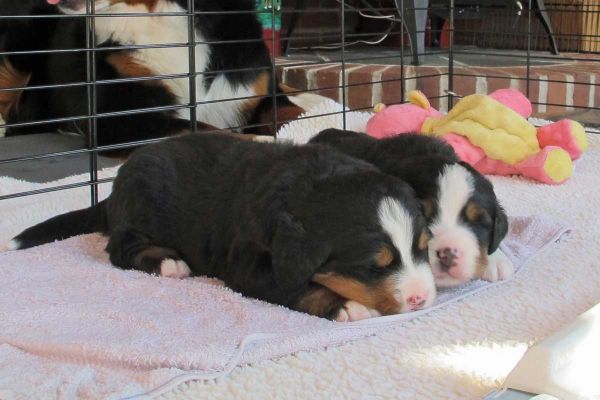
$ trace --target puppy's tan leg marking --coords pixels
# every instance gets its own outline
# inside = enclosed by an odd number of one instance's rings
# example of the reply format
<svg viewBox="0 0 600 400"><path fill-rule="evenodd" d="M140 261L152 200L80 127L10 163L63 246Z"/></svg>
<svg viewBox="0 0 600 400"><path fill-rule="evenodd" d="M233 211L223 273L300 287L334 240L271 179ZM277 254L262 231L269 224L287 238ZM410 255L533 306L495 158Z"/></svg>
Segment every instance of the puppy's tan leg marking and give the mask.
<svg viewBox="0 0 600 400"><path fill-rule="evenodd" d="M311 288L298 300L295 306L296 310L320 317L332 319L337 318L347 300L327 288L317 284L311 284Z"/></svg>
<svg viewBox="0 0 600 400"><path fill-rule="evenodd" d="M9 60L3 58L0 68L0 89L10 89L26 87L30 79L30 75L22 73L13 67ZM7 119L10 111L14 108L18 108L18 103L22 93L22 90L7 90L5 91L0 91L0 116L5 120Z"/></svg>
<svg viewBox="0 0 600 400"><path fill-rule="evenodd" d="M367 308L376 310L383 315L388 315L400 313L402 308L401 303L395 298L396 290L396 282L394 278L384 280L374 285L368 286L356 280L331 273L325 274L316 274L313 280L345 298L361 304Z"/></svg>
<svg viewBox="0 0 600 400"><path fill-rule="evenodd" d="M356 321L381 315L377 311L369 308L355 301L347 299L332 291L326 287L313 283L311 288L297 303L295 308L300 311L313 315L326 318L333 319L339 322L347 322Z"/></svg>

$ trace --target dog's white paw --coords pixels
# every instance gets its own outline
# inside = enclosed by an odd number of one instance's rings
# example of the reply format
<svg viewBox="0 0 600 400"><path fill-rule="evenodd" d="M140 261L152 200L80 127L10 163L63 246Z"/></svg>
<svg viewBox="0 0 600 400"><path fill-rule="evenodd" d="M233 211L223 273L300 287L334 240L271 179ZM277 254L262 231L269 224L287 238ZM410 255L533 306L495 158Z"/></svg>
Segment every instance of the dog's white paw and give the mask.
<svg viewBox="0 0 600 400"><path fill-rule="evenodd" d="M502 251L498 249L492 254L488 258L488 265L482 277L482 279L493 282L509 279L514 273L514 266L510 260Z"/></svg>
<svg viewBox="0 0 600 400"><path fill-rule="evenodd" d="M185 262L181 260L166 259L161 262L160 268L160 275L163 277L178 278L180 279L189 277L191 273L191 270Z"/></svg>
<svg viewBox="0 0 600 400"><path fill-rule="evenodd" d="M274 143L275 141L275 137L266 135L258 135L253 138L254 143L255 142L268 143Z"/></svg>
<svg viewBox="0 0 600 400"><path fill-rule="evenodd" d="M350 300L344 304L344 306L339 312L335 320L338 322L348 322L357 321L374 317L380 316L381 314L375 310L368 308L362 304L355 301Z"/></svg>
<svg viewBox="0 0 600 400"><path fill-rule="evenodd" d="M17 250L19 247L19 242L15 240L12 240L4 243L0 243L0 253L10 251Z"/></svg>

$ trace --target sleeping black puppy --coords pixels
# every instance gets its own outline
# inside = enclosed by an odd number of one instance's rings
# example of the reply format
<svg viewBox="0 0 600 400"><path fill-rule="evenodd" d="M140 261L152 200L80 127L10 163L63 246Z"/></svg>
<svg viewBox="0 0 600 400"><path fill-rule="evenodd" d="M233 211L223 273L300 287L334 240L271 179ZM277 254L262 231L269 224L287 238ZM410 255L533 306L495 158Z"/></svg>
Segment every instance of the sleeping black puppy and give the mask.
<svg viewBox="0 0 600 400"><path fill-rule="evenodd" d="M347 154L374 164L382 171L399 178L410 184L420 199L433 236L429 246L429 256L437 287L454 286L475 278L480 278L492 281L507 279L513 272L512 263L498 248L508 229L507 218L495 195L492 184L469 165L459 160L451 147L439 139L417 134L405 134L379 140L364 134L334 129L330 129L322 132L312 139L311 143L327 144Z"/></svg>
<svg viewBox="0 0 600 400"><path fill-rule="evenodd" d="M101 231L109 237L107 250L114 265L174 277L204 275L219 278L233 289L247 295L319 316L341 320L356 320L379 314L391 314L424 308L432 303L436 295L432 272L427 261L427 245L430 235L412 188L397 178L381 173L372 165L340 153L326 146L311 145L302 147L250 142L220 135L189 135L178 137L137 150L120 169L109 198L92 207L58 216L24 231L9 244L8 249L22 249L80 234Z"/></svg>

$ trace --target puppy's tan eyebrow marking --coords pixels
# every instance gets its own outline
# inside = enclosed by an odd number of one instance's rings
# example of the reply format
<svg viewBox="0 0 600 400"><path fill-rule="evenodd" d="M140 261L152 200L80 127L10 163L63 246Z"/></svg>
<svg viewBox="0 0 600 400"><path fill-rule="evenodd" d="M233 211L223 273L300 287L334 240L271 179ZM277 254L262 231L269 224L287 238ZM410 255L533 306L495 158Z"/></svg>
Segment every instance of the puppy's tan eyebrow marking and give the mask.
<svg viewBox="0 0 600 400"><path fill-rule="evenodd" d="M468 201L465 211L465 212L467 219L471 222L475 222L485 211L472 201Z"/></svg>
<svg viewBox="0 0 600 400"><path fill-rule="evenodd" d="M434 213L434 200L429 198L428 198L421 201L422 206L424 215L425 217L430 218Z"/></svg>
<svg viewBox="0 0 600 400"><path fill-rule="evenodd" d="M423 250L427 249L429 241L430 241L431 237L431 236L424 228L421 233L419 237L418 244L418 248L419 250Z"/></svg>
<svg viewBox="0 0 600 400"><path fill-rule="evenodd" d="M392 250L386 245L383 245L377 252L375 258L375 262L376 266L381 268L385 268L391 265L393 261L394 257Z"/></svg>

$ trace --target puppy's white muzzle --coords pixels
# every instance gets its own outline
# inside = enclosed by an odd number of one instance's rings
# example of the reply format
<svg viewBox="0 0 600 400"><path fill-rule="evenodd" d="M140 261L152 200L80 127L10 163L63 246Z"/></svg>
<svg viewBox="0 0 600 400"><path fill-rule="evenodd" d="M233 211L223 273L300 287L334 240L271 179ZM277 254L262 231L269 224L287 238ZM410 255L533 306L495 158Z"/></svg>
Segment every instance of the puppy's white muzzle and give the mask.
<svg viewBox="0 0 600 400"><path fill-rule="evenodd" d="M442 287L455 286L468 281L476 277L478 260L481 256L481 251L476 237L468 228L458 225L452 226L436 226L432 227L433 237L429 244L429 256L433 274L437 286Z"/></svg>
<svg viewBox="0 0 600 400"><path fill-rule="evenodd" d="M434 303L436 296L436 291L434 277L428 264L419 264L408 271L404 271L398 275L397 282L397 292L395 296L396 300L401 304L401 313L419 310L430 307Z"/></svg>

